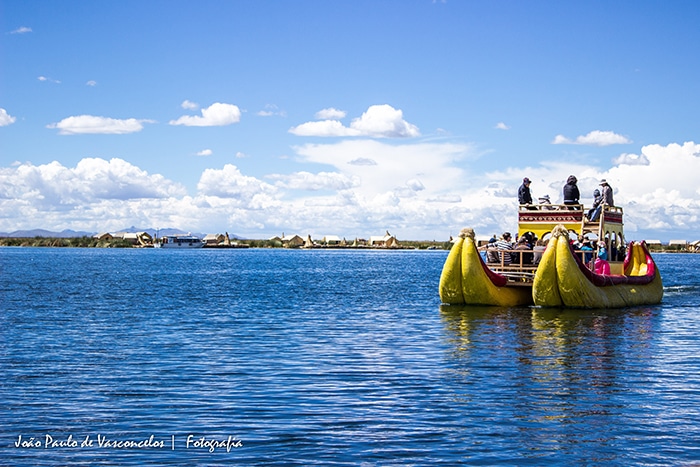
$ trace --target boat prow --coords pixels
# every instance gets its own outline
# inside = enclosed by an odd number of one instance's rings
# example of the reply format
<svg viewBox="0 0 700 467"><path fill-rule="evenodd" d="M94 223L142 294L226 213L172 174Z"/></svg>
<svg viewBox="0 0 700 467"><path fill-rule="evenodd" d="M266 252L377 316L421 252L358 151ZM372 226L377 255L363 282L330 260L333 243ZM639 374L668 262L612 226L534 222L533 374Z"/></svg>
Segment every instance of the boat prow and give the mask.
<svg viewBox="0 0 700 467"><path fill-rule="evenodd" d="M517 285L509 282L508 277L493 271L486 266L477 248L473 229L463 229L453 245L444 264L440 280L439 290L441 301L446 304L489 305L506 307L528 305L532 304L532 298L531 287Z"/></svg>
<svg viewBox="0 0 700 467"><path fill-rule="evenodd" d="M633 242L629 244L623 267L624 274L614 275L600 275L589 270L573 252L569 240L569 234L566 228L559 226L553 230L551 238L536 273L532 288L533 301L535 305L546 307L615 308L659 303L663 295L663 287L660 274L645 244Z"/></svg>

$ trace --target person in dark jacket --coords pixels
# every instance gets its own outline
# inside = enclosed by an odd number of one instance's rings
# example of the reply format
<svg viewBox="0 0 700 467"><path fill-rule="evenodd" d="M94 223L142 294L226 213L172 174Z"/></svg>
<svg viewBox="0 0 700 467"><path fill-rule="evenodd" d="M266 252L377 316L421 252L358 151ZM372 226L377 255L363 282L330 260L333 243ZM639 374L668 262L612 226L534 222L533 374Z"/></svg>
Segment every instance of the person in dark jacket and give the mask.
<svg viewBox="0 0 700 467"><path fill-rule="evenodd" d="M529 205L533 202L529 186L531 182L529 178L525 177L522 184L519 188L518 193L519 204L524 205Z"/></svg>
<svg viewBox="0 0 700 467"><path fill-rule="evenodd" d="M563 196L565 205L580 205L579 201L580 195L579 190L577 186L577 179L574 175L570 175L567 180L566 184L563 188Z"/></svg>

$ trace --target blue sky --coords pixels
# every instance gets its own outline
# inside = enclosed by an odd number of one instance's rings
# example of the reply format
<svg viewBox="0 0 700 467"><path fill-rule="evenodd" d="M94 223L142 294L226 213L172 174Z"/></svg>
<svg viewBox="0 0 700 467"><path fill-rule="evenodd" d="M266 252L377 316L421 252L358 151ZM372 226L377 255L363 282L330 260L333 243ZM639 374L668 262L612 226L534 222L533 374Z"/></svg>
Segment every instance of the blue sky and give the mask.
<svg viewBox="0 0 700 467"><path fill-rule="evenodd" d="M142 228L173 228L206 233L226 231L255 239L285 234L355 238L391 232L400 239L445 239L467 226L486 236L515 228L517 189L525 175L532 179L532 194L562 201L561 188L569 174L577 175L583 203L589 204L601 177L609 180L625 213L627 239L697 239L700 226L700 79L700 3L693 1L556 2L552 1L243 1L61 2L0 0L0 232L34 228L115 231L132 225Z"/></svg>

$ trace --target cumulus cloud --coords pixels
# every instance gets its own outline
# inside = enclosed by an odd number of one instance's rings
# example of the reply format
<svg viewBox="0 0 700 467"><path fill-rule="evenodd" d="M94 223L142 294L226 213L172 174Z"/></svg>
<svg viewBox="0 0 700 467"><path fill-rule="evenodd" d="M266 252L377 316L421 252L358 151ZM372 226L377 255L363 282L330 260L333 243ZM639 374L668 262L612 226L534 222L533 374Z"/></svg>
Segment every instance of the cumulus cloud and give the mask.
<svg viewBox="0 0 700 467"><path fill-rule="evenodd" d="M328 108L318 111L314 116L319 120L338 120L346 117L346 111L340 110L333 108Z"/></svg>
<svg viewBox="0 0 700 467"><path fill-rule="evenodd" d="M504 130L509 130L510 128L511 127L507 125L503 122L500 122L495 125L496 130L497 129Z"/></svg>
<svg viewBox="0 0 700 467"><path fill-rule="evenodd" d="M197 156L209 156L213 154L213 151L210 149L205 149L196 153Z"/></svg>
<svg viewBox="0 0 700 467"><path fill-rule="evenodd" d="M594 130L585 135L578 136L573 140L562 135L556 135L551 144L568 144L581 145L604 146L619 144L629 144L633 142L626 137L610 131L606 131Z"/></svg>
<svg viewBox="0 0 700 467"><path fill-rule="evenodd" d="M171 120L169 125L200 126L198 127L217 126L224 126L239 122L241 115L240 109L236 105L223 103L215 103L207 108L201 110L202 116L182 116L176 120Z"/></svg>
<svg viewBox="0 0 700 467"><path fill-rule="evenodd" d="M169 181L159 174L151 174L121 159L115 158L108 161L100 158L84 158L74 168L66 167L55 161L51 163L37 166L30 164L21 164L6 170L0 175L2 179L0 197L8 199L21 199L27 201L33 201L50 210L61 209L82 203L92 203L96 200L122 200L149 198L159 198L184 195L185 191L181 185Z"/></svg>
<svg viewBox="0 0 700 467"><path fill-rule="evenodd" d="M0 127L4 126L8 126L16 121L16 117L14 117L8 114L8 113L5 108L0 108Z"/></svg>
<svg viewBox="0 0 700 467"><path fill-rule="evenodd" d="M643 154L639 155L633 154L623 153L613 160L615 165L649 165L649 161L647 157Z"/></svg>
<svg viewBox="0 0 700 467"><path fill-rule="evenodd" d="M345 127L340 121L334 120L324 120L322 121L306 122L290 129L289 132L298 136L338 137L349 136L360 136L360 132L354 129Z"/></svg>
<svg viewBox="0 0 700 467"><path fill-rule="evenodd" d="M401 110L392 107L388 105L375 105L368 108L368 109L362 116L353 120L350 127L357 130L363 135L375 137L394 137L399 138L420 136L420 132L416 126L405 121Z"/></svg>
<svg viewBox="0 0 700 467"><path fill-rule="evenodd" d="M153 123L152 120L129 118L131 119L117 119L99 116L85 115L66 117L58 123L47 124L47 128L59 130L59 134L64 135L89 134L125 134L138 132L142 130L144 123Z"/></svg>
<svg viewBox="0 0 700 467"><path fill-rule="evenodd" d="M254 177L243 175L235 165L227 164L221 169L206 169L202 174L197 186L199 193L206 196L213 196L223 198L231 198L248 202L258 195L274 195L276 191L275 187L260 180Z"/></svg>
<svg viewBox="0 0 700 467"><path fill-rule="evenodd" d="M91 87L95 87L97 84L98 83L94 80L90 80L86 82L86 85Z"/></svg>
<svg viewBox="0 0 700 467"><path fill-rule="evenodd" d="M656 145L642 146L641 153L649 163L630 165L625 163L618 165L601 174L601 178L606 178L614 188L616 204L625 207L625 219L626 233L643 232L635 237L628 234L628 238L649 238L642 234L652 228L675 235L697 237L700 229L700 188L696 182L697 175L700 171L700 145L693 142L686 142L682 144Z"/></svg>
<svg viewBox="0 0 700 467"><path fill-rule="evenodd" d="M369 202L376 196L383 200L394 199L386 194L401 192L405 194L407 189L414 193L423 191L426 197L434 198L456 188L461 191L464 178L464 169L457 163L471 156L474 150L470 145L445 143L428 143L393 145L373 140L346 140L336 144L308 144L294 148L297 154L303 161L328 165L334 167L337 171L350 179L360 181L353 189L358 200ZM363 154L360 159L357 154Z"/></svg>
<svg viewBox="0 0 700 467"><path fill-rule="evenodd" d="M362 136L376 138L404 138L420 136L420 131L416 126L404 120L402 110L393 108L388 104L370 106L361 116L352 120L350 126L346 127L338 119L329 119L304 123L290 129L290 133L300 136L342 137L351 136ZM325 109L316 114L323 116L331 116L340 118L341 113L344 117L344 112L333 109Z"/></svg>
<svg viewBox="0 0 700 467"><path fill-rule="evenodd" d="M0 232L39 226L57 231L67 228L99 231L120 229L129 225L156 227L174 226L188 230L211 233L225 230L254 238L267 238L269 233L331 234L353 237L381 234L387 229L404 239L445 239L465 227L473 227L480 236L514 229L517 221L517 188L525 173L533 180L533 196L549 194L555 201L568 174L577 174L583 202L590 205L592 191L604 177L613 185L616 204L624 208L626 238L696 238L700 227L700 189L695 179L700 167L700 144L692 143L643 146L636 154L622 154L611 168L551 161L528 167L491 168L492 172L476 172L472 161L479 156L473 145L442 142L390 144L372 139L351 139L330 144L308 144L296 147L293 162L329 168L316 172L305 170L254 177L231 164L202 171L195 194L191 194L180 184L144 170L121 159L86 158L71 168L57 162L36 166L24 162L0 169Z"/></svg>

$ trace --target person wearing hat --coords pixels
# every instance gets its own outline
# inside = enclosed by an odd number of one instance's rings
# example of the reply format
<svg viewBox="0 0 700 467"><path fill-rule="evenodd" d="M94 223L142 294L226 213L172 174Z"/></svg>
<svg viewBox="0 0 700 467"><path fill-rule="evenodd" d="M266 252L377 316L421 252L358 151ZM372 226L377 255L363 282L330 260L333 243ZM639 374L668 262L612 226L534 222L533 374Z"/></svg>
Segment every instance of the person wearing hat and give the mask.
<svg viewBox="0 0 700 467"><path fill-rule="evenodd" d="M610 266L607 260L607 252L605 247L601 246L598 252L597 257L594 263L594 269L596 274L610 275L611 271Z"/></svg>
<svg viewBox="0 0 700 467"><path fill-rule="evenodd" d="M551 210L555 208L551 206L551 202L550 197L548 194L546 194L539 198L538 199L540 205L546 205L540 209L544 209Z"/></svg>
<svg viewBox="0 0 700 467"><path fill-rule="evenodd" d="M594 202L593 209L589 213L589 222L595 222L598 218L604 206L614 206L613 195L613 191L612 189L605 179L601 179L600 185L602 188L602 194L600 194L600 198L596 197ZM597 192L600 193L600 191L596 189L593 194Z"/></svg>
<svg viewBox="0 0 700 467"><path fill-rule="evenodd" d="M532 204L532 198L529 186L530 186L531 181L529 178L525 177L522 184L518 190L518 194L519 204L524 205L528 205Z"/></svg>
<svg viewBox="0 0 700 467"><path fill-rule="evenodd" d="M603 205L610 206L614 206L613 195L613 190L606 180L602 179L599 186L602 186L602 191Z"/></svg>

